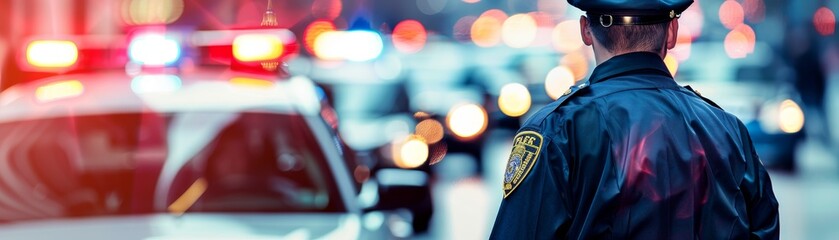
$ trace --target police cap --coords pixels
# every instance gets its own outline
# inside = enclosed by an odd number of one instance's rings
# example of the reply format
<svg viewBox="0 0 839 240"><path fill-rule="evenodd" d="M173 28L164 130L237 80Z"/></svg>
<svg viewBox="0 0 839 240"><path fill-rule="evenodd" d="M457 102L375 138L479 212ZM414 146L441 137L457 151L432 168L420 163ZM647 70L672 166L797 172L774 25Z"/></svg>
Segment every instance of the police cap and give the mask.
<svg viewBox="0 0 839 240"><path fill-rule="evenodd" d="M694 0L567 0L568 3L586 12L589 18L599 22L604 27L608 27L614 25L644 25L662 23L667 22L680 16L680 14L692 4Z"/></svg>

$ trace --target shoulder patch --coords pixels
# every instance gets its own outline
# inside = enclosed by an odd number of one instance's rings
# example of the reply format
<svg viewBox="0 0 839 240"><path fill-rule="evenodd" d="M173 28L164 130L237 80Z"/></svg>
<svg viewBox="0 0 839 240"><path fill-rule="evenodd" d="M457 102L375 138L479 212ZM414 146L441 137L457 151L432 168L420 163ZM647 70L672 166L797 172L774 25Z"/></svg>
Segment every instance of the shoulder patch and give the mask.
<svg viewBox="0 0 839 240"><path fill-rule="evenodd" d="M505 198L511 194L524 180L534 165L538 158L538 155L542 146L543 138L539 133L532 131L523 131L515 135L513 149L508 160L505 172L503 185L504 197Z"/></svg>

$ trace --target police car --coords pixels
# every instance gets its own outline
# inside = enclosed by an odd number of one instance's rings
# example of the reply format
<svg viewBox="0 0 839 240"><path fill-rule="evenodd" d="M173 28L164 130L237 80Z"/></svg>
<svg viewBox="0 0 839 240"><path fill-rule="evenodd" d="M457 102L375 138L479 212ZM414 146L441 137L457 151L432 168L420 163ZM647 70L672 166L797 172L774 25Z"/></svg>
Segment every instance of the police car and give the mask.
<svg viewBox="0 0 839 240"><path fill-rule="evenodd" d="M0 196L0 239L379 239L410 234L410 221L398 213L378 211L375 184L359 184L351 156L335 132L335 120L316 85L303 76L286 77L281 74L282 47L288 43L288 32L277 30L191 33L174 36L165 31L128 36L125 69L88 71L78 60L92 56L78 53L85 45L83 38L31 40L23 58L35 70L53 71L55 76L16 85L0 93ZM208 66L201 60L208 56L228 56L232 66Z"/></svg>

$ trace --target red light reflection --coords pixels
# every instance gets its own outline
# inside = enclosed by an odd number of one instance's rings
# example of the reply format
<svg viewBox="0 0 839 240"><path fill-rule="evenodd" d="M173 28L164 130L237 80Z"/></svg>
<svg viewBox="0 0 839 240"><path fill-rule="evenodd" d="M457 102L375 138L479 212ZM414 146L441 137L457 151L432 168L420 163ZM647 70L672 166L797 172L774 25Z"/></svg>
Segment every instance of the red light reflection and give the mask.
<svg viewBox="0 0 839 240"><path fill-rule="evenodd" d="M395 48L400 51L406 53L415 53L421 50L425 45L427 38L426 30L422 24L415 20L405 20L396 25L393 31L393 43Z"/></svg>
<svg viewBox="0 0 839 240"><path fill-rule="evenodd" d="M701 206L707 204L709 191L708 182L706 152L701 142L696 138L689 138L689 146L683 146L692 153L689 158L674 162L664 162L660 160L671 160L665 157L672 149L655 140L665 141L669 131L679 131L674 129L667 129L663 121L649 123L649 126L634 126L625 142L615 149L616 163L622 175L623 183L621 187L621 192L630 192L641 196L648 201L657 202L681 195L688 195L697 200L696 202L685 202L681 204L692 204ZM687 168L676 167L679 169L685 169L689 171L677 176L665 175L661 176L657 175L663 169L672 169L677 165L688 165ZM676 215L681 218L689 218L694 212L694 206L679 206ZM679 181L683 179L691 182L671 185L663 188L661 184L662 178L666 181ZM621 205L637 204L629 199L623 199Z"/></svg>
<svg viewBox="0 0 839 240"><path fill-rule="evenodd" d="M326 32L335 31L336 29L335 25L331 21L320 20L319 21L315 21L308 25L304 33L304 39L305 47L309 53L315 54L314 45L315 41L319 35Z"/></svg>
<svg viewBox="0 0 839 240"><path fill-rule="evenodd" d="M760 22L765 18L765 9L766 7L763 0L744 0L742 6L744 10L745 14L745 18L749 21L753 23Z"/></svg>
<svg viewBox="0 0 839 240"><path fill-rule="evenodd" d="M337 18L340 14L342 10L342 2L339 0L315 0L312 4L312 15L317 18L324 19L329 19L331 20Z"/></svg>
<svg viewBox="0 0 839 240"><path fill-rule="evenodd" d="M740 33L744 36L746 40L745 49L746 53L753 53L754 51L756 40L756 35L754 31L750 26L745 24L741 24L732 30Z"/></svg>
<svg viewBox="0 0 839 240"><path fill-rule="evenodd" d="M813 19L813 23L818 33L824 36L832 35L835 31L836 23L836 19L834 13L829 8L825 7L820 7L815 13Z"/></svg>
<svg viewBox="0 0 839 240"><path fill-rule="evenodd" d="M726 28L731 29L743 23L744 19L744 10L742 6L736 1L731 0L727 0L720 6L719 13L719 17L721 22Z"/></svg>
<svg viewBox="0 0 839 240"><path fill-rule="evenodd" d="M502 24L508 17L504 12L498 9L490 9L485 12L477 19L473 23L471 27L471 33L470 35L473 42L477 45L483 47L491 47L496 45L501 42L501 30Z"/></svg>
<svg viewBox="0 0 839 240"><path fill-rule="evenodd" d="M433 165L438 163L443 160L447 153L447 145L442 141L437 143L430 146L429 153L429 160L428 158L429 165Z"/></svg>
<svg viewBox="0 0 839 240"><path fill-rule="evenodd" d="M748 53L749 46L748 42L748 38L742 33L738 31L730 31L727 35L724 41L724 46L726 54L732 59L745 58Z"/></svg>

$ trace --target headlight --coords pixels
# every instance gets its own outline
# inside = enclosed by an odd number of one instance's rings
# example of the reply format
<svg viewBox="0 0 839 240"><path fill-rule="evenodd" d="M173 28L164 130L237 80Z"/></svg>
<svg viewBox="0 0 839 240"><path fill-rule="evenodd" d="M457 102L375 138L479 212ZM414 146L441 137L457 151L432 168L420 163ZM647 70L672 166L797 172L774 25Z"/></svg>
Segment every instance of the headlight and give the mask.
<svg viewBox="0 0 839 240"><path fill-rule="evenodd" d="M798 104L790 99L787 99L780 102L774 102L764 105L761 111L760 118L761 129L765 132L770 134L783 133L795 133L801 130L804 124L804 115L802 110Z"/></svg>
<svg viewBox="0 0 839 240"><path fill-rule="evenodd" d="M783 101L780 105L778 115L778 125L783 132L788 133L795 133L799 131L803 128L804 122L804 115L802 109L793 101L788 99Z"/></svg>

